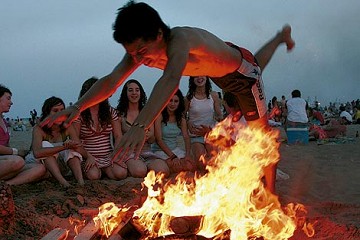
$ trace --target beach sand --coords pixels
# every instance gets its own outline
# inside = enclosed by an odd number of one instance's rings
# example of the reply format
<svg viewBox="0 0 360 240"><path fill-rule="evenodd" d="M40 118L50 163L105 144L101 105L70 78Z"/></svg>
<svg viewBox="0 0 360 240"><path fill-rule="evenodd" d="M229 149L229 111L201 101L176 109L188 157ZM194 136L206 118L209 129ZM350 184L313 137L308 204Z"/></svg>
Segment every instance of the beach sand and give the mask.
<svg viewBox="0 0 360 240"><path fill-rule="evenodd" d="M281 156L278 167L291 177L286 180L278 180L276 186L280 201L284 205L291 202L303 204L307 210L307 221L314 224L315 234L311 239L360 239L360 139L355 138L355 132L360 130L360 125L348 126L347 137L341 141L331 142L320 145L315 141L311 141L308 145L287 145L285 140L279 148ZM62 188L53 180L47 180L36 183L11 187L15 206L15 218L6 234L0 237L0 239L40 239L53 229L59 227L70 229L70 239L73 231L69 221L70 217L89 220L91 216L79 214L79 209L86 208L96 208L105 202L114 202L118 204L140 204L141 195L144 196L144 191L140 192L142 179L128 178L122 181L101 180L97 181L87 181L84 188L77 187L66 189ZM29 146L31 141L31 130L24 132L12 132L11 145L15 147ZM308 239L302 230L296 230L292 239ZM285 138L285 133L281 128L281 136Z"/></svg>

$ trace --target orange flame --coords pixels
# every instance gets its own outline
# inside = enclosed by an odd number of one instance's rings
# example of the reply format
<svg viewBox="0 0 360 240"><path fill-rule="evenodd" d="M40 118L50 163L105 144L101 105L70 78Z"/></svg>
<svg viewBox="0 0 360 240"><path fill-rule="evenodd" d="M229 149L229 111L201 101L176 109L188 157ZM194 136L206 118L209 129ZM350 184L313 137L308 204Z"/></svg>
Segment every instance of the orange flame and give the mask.
<svg viewBox="0 0 360 240"><path fill-rule="evenodd" d="M264 167L277 162L280 156L278 151L279 145L277 141L278 132L250 128L233 122L229 119L218 124L206 138L218 149L209 162L207 168L208 173L201 177L196 177L192 183L188 182L182 174L178 175L175 183L163 183L163 176L149 172L143 183L148 189L148 197L141 208L134 212L137 222L142 225L150 237L165 236L173 233L169 226L172 218L184 216L203 216L200 229L197 234L210 238L221 235L226 231L231 230L231 239L247 239L251 237L262 237L266 239L287 239L293 235L298 223L295 215L298 209L303 209L302 205L287 205L286 212L282 209L277 197L265 189L261 180ZM310 225L307 229L311 229Z"/></svg>
<svg viewBox="0 0 360 240"><path fill-rule="evenodd" d="M85 224L85 220L80 220L76 218L70 216L69 219L69 223L72 225L74 225L74 231L76 235L78 235L80 231L80 230Z"/></svg>
<svg viewBox="0 0 360 240"><path fill-rule="evenodd" d="M106 237L109 237L112 233L122 221L124 218L129 208L121 208L117 207L114 203L110 202L104 204L99 207L99 214L95 217L93 219L94 223L95 221L95 226L99 227L101 236L102 235L106 235Z"/></svg>
<svg viewBox="0 0 360 240"><path fill-rule="evenodd" d="M235 240L263 237L265 239L287 239L292 236L296 228L301 228L309 236L314 236L314 230L311 224L307 224L305 220L306 210L302 204L290 204L282 208L277 196L266 190L262 181L264 167L276 163L279 159L279 144L277 140L279 133L274 131L266 131L262 129L249 128L239 123L227 119L216 126L207 137L207 141L211 143L216 149L207 163L207 173L203 176L196 176L191 182L182 172L177 176L174 183L165 182L162 174L155 175L153 171L149 172L143 183L148 189L148 196L142 206L134 212L133 219L137 225L141 226L148 237L166 236L174 233L171 227L171 221L185 216L189 219L199 219L199 226L190 226L194 233L209 238L219 239L230 232L230 239ZM93 218L95 222L101 222L107 236L121 221L128 209L119 209L112 203L102 205L98 217Z"/></svg>

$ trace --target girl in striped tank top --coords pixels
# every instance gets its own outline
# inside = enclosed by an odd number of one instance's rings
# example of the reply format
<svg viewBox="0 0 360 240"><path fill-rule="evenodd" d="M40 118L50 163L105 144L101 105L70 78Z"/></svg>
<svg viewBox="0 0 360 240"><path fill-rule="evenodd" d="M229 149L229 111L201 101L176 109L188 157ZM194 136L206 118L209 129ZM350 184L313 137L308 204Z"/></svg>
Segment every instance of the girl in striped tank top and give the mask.
<svg viewBox="0 0 360 240"><path fill-rule="evenodd" d="M74 123L75 128L84 147L90 156L84 163L83 166L86 177L91 180L100 179L104 173L109 178L115 180L120 180L127 177L127 166L123 163L112 163L111 159L113 151L113 144L117 144L121 137L120 124L118 120L117 111L109 105L108 98L100 103L93 106L83 111L78 119ZM83 96L98 79L93 77L83 83L79 98Z"/></svg>

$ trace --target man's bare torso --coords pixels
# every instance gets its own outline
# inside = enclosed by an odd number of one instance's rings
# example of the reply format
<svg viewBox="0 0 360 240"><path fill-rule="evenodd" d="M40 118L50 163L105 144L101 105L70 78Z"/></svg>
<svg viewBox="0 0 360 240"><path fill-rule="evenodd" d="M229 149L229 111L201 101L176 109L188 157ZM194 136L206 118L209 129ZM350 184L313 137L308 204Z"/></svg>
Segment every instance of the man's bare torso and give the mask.
<svg viewBox="0 0 360 240"><path fill-rule="evenodd" d="M224 41L207 31L199 28L183 27L176 27L171 30L171 35L167 45L168 47L175 48L175 51L183 51L184 45L188 44L189 48L188 60L182 75L193 76L201 76L220 77L233 72L240 66L241 60L241 56L240 52L233 48L228 46ZM165 69L168 59L165 51L158 60L147 66L161 69Z"/></svg>

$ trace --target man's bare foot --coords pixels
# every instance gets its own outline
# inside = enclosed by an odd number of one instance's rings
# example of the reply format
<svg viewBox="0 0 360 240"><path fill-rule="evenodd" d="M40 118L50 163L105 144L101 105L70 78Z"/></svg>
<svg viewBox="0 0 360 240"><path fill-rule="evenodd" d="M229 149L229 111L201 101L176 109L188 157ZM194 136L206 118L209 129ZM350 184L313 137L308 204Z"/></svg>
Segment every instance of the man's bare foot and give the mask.
<svg viewBox="0 0 360 240"><path fill-rule="evenodd" d="M289 51L292 50L295 45L295 43L291 36L291 26L289 25L285 25L283 28L281 33L282 35L283 42L285 42L287 47L288 52Z"/></svg>

